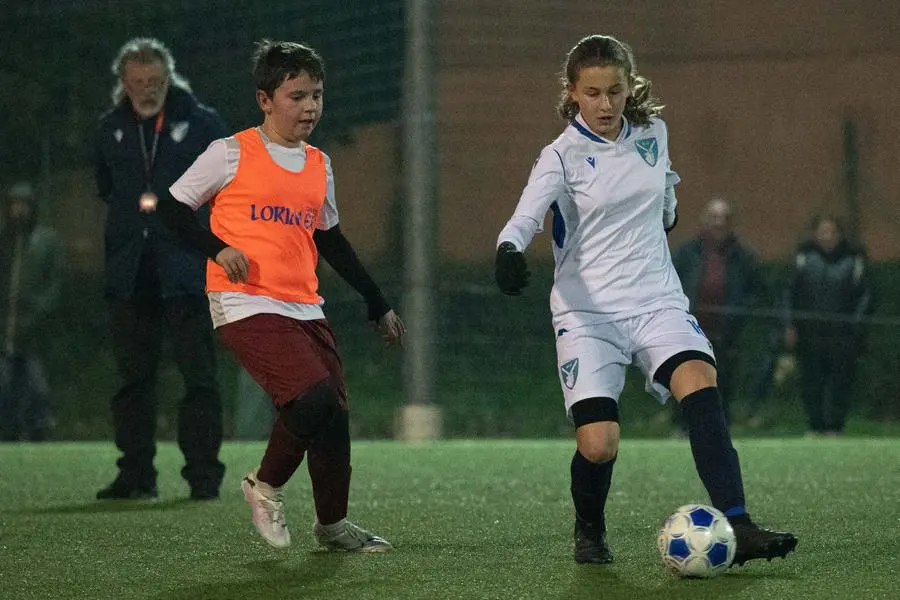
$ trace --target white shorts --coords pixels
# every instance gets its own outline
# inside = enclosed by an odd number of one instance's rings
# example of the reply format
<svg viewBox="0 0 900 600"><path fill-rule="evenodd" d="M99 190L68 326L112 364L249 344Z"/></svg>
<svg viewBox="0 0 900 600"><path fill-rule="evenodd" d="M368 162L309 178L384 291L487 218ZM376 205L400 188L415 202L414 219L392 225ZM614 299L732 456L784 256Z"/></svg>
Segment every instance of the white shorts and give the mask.
<svg viewBox="0 0 900 600"><path fill-rule="evenodd" d="M577 401L594 397L607 397L618 401L625 384L626 367L634 362L646 377L646 389L663 405L672 394L664 387L652 380L656 371L668 358L685 351L699 351L715 359L712 346L692 315L679 309L665 309L618 321L585 326L563 332L556 340L559 375L567 413L571 418L571 408Z"/></svg>

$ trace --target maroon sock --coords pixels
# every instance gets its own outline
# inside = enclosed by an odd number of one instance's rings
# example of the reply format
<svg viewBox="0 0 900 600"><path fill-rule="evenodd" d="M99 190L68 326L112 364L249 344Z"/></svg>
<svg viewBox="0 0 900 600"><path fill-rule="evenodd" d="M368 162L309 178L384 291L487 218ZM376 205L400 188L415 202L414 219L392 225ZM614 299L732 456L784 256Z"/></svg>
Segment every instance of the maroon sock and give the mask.
<svg viewBox="0 0 900 600"><path fill-rule="evenodd" d="M275 421L268 444L257 475L259 480L276 488L284 485L291 477L300 465L308 446L308 442L299 439L289 432L280 417Z"/></svg>
<svg viewBox="0 0 900 600"><path fill-rule="evenodd" d="M349 414L342 409L323 433L309 446L307 466L311 480L317 519L320 524L329 525L339 521L347 516L350 478L351 474L350 455Z"/></svg>

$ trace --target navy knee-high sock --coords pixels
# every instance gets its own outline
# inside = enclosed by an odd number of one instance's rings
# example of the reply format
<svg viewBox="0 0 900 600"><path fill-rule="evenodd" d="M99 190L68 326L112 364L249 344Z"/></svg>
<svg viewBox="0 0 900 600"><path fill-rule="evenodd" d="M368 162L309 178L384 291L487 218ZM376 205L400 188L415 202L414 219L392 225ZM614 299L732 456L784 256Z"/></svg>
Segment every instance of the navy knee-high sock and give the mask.
<svg viewBox="0 0 900 600"><path fill-rule="evenodd" d="M692 452L698 473L709 494L712 505L730 517L744 515L744 493L738 455L732 444L718 388L710 387L694 392L686 396L681 403L688 430Z"/></svg>
<svg viewBox="0 0 900 600"><path fill-rule="evenodd" d="M599 533L605 532L605 505L609 493L613 468L616 459L602 463L592 463L576 450L571 463L571 492L576 512L576 517L582 524Z"/></svg>

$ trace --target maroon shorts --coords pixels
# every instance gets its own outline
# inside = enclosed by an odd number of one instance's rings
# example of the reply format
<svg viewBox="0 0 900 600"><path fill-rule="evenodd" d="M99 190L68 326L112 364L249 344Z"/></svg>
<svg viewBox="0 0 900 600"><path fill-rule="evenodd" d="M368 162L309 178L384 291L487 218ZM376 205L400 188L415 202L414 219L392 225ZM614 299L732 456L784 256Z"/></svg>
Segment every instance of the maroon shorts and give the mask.
<svg viewBox="0 0 900 600"><path fill-rule="evenodd" d="M347 396L342 364L337 353L334 335L326 319L308 320L298 320L275 314L258 314L217 328L224 344L234 352L242 366L252 377L272 398L276 407L282 407L312 386L330 377L338 390L342 406L347 408Z"/></svg>

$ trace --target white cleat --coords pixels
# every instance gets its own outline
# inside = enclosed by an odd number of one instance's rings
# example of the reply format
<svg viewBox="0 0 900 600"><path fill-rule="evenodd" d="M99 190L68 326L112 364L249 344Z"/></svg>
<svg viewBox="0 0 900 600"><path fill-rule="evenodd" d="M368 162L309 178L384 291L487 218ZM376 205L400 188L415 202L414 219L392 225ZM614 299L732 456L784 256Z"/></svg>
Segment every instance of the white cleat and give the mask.
<svg viewBox="0 0 900 600"><path fill-rule="evenodd" d="M392 550L393 546L386 540L362 528L347 520L344 519L336 523L326 526L316 523L314 527L314 534L319 544L327 549L335 551L347 551L369 553L382 553Z"/></svg>
<svg viewBox="0 0 900 600"><path fill-rule="evenodd" d="M243 478L241 486L246 500L251 506L253 524L261 536L272 546L276 548L285 548L291 545L291 537L285 521L282 498L280 488L274 488L256 478L257 469L249 473Z"/></svg>

